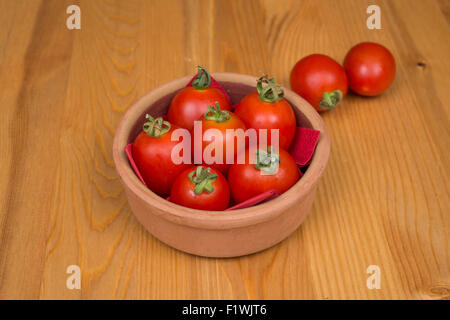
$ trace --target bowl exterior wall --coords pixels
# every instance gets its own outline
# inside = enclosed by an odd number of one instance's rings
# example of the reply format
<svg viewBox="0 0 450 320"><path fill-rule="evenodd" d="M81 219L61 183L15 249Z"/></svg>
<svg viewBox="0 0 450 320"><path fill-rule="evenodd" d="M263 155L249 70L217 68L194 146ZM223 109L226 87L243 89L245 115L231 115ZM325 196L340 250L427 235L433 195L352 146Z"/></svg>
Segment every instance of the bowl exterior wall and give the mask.
<svg viewBox="0 0 450 320"><path fill-rule="evenodd" d="M176 223L161 217L162 213L157 209L149 204L142 201L128 188L125 189L131 209L134 214L139 221L150 233L161 241L170 246L182 251L201 256L210 257L236 257L258 252L273 246L286 238L297 229L306 217L310 210L315 196L317 186L313 186L310 193L301 198L292 206L288 208L274 219L253 225L243 227L228 229L202 229Z"/></svg>

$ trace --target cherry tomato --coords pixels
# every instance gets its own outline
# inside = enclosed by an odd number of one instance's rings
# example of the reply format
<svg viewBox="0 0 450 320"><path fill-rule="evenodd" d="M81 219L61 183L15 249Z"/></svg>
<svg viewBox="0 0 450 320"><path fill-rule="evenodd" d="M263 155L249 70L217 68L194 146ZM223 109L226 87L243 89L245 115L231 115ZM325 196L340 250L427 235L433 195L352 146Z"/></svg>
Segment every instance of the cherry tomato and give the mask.
<svg viewBox="0 0 450 320"><path fill-rule="evenodd" d="M312 54L298 61L291 72L290 79L291 89L306 100L318 111L332 110L345 96L348 90L348 80L344 69L341 65L331 58L325 55L319 54Z"/></svg>
<svg viewBox="0 0 450 320"><path fill-rule="evenodd" d="M132 151L134 160L146 184L152 191L161 196L168 196L172 185L178 175L192 164L175 164L172 160L171 155L172 149L180 142L176 141L171 141L171 134L178 127L160 118L155 119L149 115L145 115L148 120L143 126L143 130L136 138L133 143Z"/></svg>
<svg viewBox="0 0 450 320"><path fill-rule="evenodd" d="M244 135L246 128L242 120L233 113L225 110L221 110L219 103L216 102L216 109L211 105L201 119L203 136L201 153L202 152L203 163L219 170L226 175L230 166L227 162L227 145L232 153L229 157L235 164L236 157L238 150L238 145L237 130L241 129L242 135ZM222 149L222 156L218 155L217 157L221 157L219 161L215 162L216 150ZM246 141L242 138L242 148L245 148ZM205 159L205 149L207 157L209 154L211 159ZM192 144L194 146L196 142L193 133L192 136L194 140ZM212 129L219 130L214 132L208 129ZM204 140L208 137L208 141Z"/></svg>
<svg viewBox="0 0 450 320"><path fill-rule="evenodd" d="M232 198L236 203L240 203L269 190L277 190L280 194L286 191L296 183L300 179L299 170L294 159L287 151L280 149L277 155L270 145L266 151L254 148L247 149L245 164L235 164L230 167L228 177Z"/></svg>
<svg viewBox="0 0 450 320"><path fill-rule="evenodd" d="M257 92L251 93L242 99L234 113L243 121L247 128L253 128L257 130L259 135L259 129L268 129L267 136L267 145L272 144L270 137L271 133L269 129L279 129L279 144L280 148L288 149L294 137L296 129L296 120L295 115L289 103L283 98L284 94L283 90L275 84L273 78L269 79L265 75L257 81ZM264 88L263 83L267 85Z"/></svg>
<svg viewBox="0 0 450 320"><path fill-rule="evenodd" d="M210 86L211 84L211 78L207 70L202 67L198 67L199 69L198 74L191 87L187 87L178 92L172 100L168 112L168 120L172 123L189 130L193 129L194 121L199 120L204 113L205 113L209 106L214 105L215 102L218 102L223 110L231 110L230 104L224 94L218 89Z"/></svg>
<svg viewBox="0 0 450 320"><path fill-rule="evenodd" d="M396 67L394 58L390 51L380 44L368 42L363 42L350 49L345 58L344 63L344 67L347 73L349 80L349 86L351 90L360 95L365 96L375 96L380 94L389 88L395 77Z"/></svg>
<svg viewBox="0 0 450 320"><path fill-rule="evenodd" d="M220 211L225 210L228 206L230 198L230 192L227 180L224 177L218 170L208 167L199 166L195 167L192 167L182 172L175 181L171 190L170 201L180 205L195 209L214 211Z"/></svg>

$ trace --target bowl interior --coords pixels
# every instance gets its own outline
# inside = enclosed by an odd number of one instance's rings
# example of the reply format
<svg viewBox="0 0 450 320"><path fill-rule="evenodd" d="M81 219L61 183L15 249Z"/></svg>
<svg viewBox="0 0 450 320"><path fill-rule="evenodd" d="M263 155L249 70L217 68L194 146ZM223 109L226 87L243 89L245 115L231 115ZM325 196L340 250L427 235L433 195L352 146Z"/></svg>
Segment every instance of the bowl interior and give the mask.
<svg viewBox="0 0 450 320"><path fill-rule="evenodd" d="M279 197L256 206L228 211L220 211L212 212L186 208L167 201L152 192L142 184L132 169L124 150L125 146L133 141L140 132L147 113L153 116L161 116L167 114L171 99L188 83L191 77L187 76L172 81L150 91L129 108L123 117L116 131L113 146L113 154L116 168L127 191L136 201L146 206L153 212L157 212L160 217L177 224L200 228L212 229L212 230L237 228L261 223L273 219L287 210L306 197L315 187L326 166L330 150L330 142L328 132L321 118L311 105L293 92L285 88L285 98L292 106L296 116L298 126L315 129L321 132L317 146L307 170L301 179L293 186ZM213 73L212 75L223 87L228 92L233 104L237 103L247 94L254 91L257 78L253 76L231 73Z"/></svg>
<svg viewBox="0 0 450 320"><path fill-rule="evenodd" d="M160 98L146 108L138 118L139 120L135 123L130 131L127 141L127 143L132 143L140 132L145 121L145 114L149 114L154 117L162 116L167 114L170 103L172 99L181 89L179 89ZM250 93L255 91L255 86L252 86L245 84L230 82L219 82L226 91L230 97L232 104L237 104L244 97ZM294 112L297 120L297 126L312 129L312 125L305 115L297 108L293 107ZM285 99L293 106L288 97Z"/></svg>

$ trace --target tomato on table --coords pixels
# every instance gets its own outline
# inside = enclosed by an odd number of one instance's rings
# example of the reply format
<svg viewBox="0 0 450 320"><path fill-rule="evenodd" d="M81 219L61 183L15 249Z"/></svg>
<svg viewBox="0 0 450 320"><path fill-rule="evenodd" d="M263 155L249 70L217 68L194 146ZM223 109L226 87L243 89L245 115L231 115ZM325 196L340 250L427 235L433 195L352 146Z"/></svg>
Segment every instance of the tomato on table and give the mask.
<svg viewBox="0 0 450 320"><path fill-rule="evenodd" d="M259 132L260 129L267 129L268 145L272 144L271 139L270 129L279 129L279 144L280 148L288 149L293 140L296 129L296 120L295 115L289 103L283 98L284 92L281 87L275 84L274 79L263 76L257 80L257 91L249 94L242 99L234 113L243 121L247 128L254 128Z"/></svg>
<svg viewBox="0 0 450 320"><path fill-rule="evenodd" d="M278 155L271 146L265 150L254 148L247 149L246 154L246 159L245 164L235 164L231 166L228 175L228 179L232 198L236 203L240 203L269 190L276 190L281 194L293 186L300 178L299 170L292 156L287 151L280 149Z"/></svg>
<svg viewBox="0 0 450 320"><path fill-rule="evenodd" d="M168 113L168 121L190 131L194 125L194 121L199 120L204 113L205 113L209 106L214 105L215 102L218 102L223 110L231 110L231 106L226 97L220 90L211 86L211 78L209 73L205 68L198 66L198 74L192 83L192 87L186 87L176 94L171 102Z"/></svg>
<svg viewBox="0 0 450 320"><path fill-rule="evenodd" d="M312 54L298 61L293 68L290 75L290 81L291 89L306 100L318 111L333 110L347 94L348 88L348 81L346 73L343 67L333 59L323 54Z"/></svg>
<svg viewBox="0 0 450 320"><path fill-rule="evenodd" d="M168 122L160 118L155 119L147 113L146 118L148 120L143 126L143 130L136 138L133 143L132 152L134 161L149 189L161 196L168 196L172 185L179 174L187 168L192 164L175 164L172 160L171 155L172 149L180 142L176 141L171 141L171 135L173 131L179 127Z"/></svg>
<svg viewBox="0 0 450 320"><path fill-rule="evenodd" d="M227 146L233 154L228 157L234 161L231 163L235 163L238 150L238 139L235 134L239 129L244 134L246 127L242 120L231 111L223 110L220 108L220 104L216 101L215 108L211 105L201 118L202 124L202 130L204 135L202 141L202 147L203 163L219 170L226 175L231 164L227 164ZM217 155L218 158L220 158L218 162L212 162L215 160L216 152L220 148L223 156ZM211 154L212 159L204 159L205 151L209 149L212 151L206 153ZM210 129L216 129L213 131L207 132ZM208 138L208 142L204 140ZM243 143L243 148L246 148Z"/></svg>
<svg viewBox="0 0 450 320"><path fill-rule="evenodd" d="M362 42L350 49L345 58L344 63L344 67L347 73L349 80L349 86L351 90L360 95L365 96L375 96L381 94L390 87L395 77L396 69L395 59L389 50L380 44L369 42Z"/></svg>
<svg viewBox="0 0 450 320"><path fill-rule="evenodd" d="M214 211L220 211L225 210L228 206L230 198L230 192L228 183L224 176L217 169L201 166L192 167L182 172L175 181L172 187L170 197L170 201L177 204L194 209Z"/></svg>

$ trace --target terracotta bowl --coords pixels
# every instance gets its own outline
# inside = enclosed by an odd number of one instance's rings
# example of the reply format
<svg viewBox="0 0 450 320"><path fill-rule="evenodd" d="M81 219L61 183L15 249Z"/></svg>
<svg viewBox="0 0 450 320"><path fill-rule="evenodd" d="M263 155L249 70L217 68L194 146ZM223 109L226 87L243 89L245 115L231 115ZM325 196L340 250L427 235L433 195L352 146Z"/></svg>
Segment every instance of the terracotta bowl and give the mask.
<svg viewBox="0 0 450 320"><path fill-rule="evenodd" d="M248 208L222 212L211 212L192 209L180 206L165 200L154 193L141 183L131 167L124 150L125 146L133 141L140 131L144 122L146 113L156 116L166 114L170 102L174 95L188 83L191 76L172 81L149 92L127 110L117 129L113 144L113 154L116 168L124 186L129 204L135 216L149 232L163 242L177 249L196 255L211 257L232 257L250 254L266 249L280 242L297 229L309 212L315 196L317 186L326 166L330 150L330 142L327 130L321 118L311 105L295 93L285 88L285 97L294 108L298 126L312 128L321 132L317 147L310 164L303 177L290 189L276 199ZM229 92L233 104L238 102L247 94L255 90L256 78L251 76L229 73L215 73L211 75Z"/></svg>

